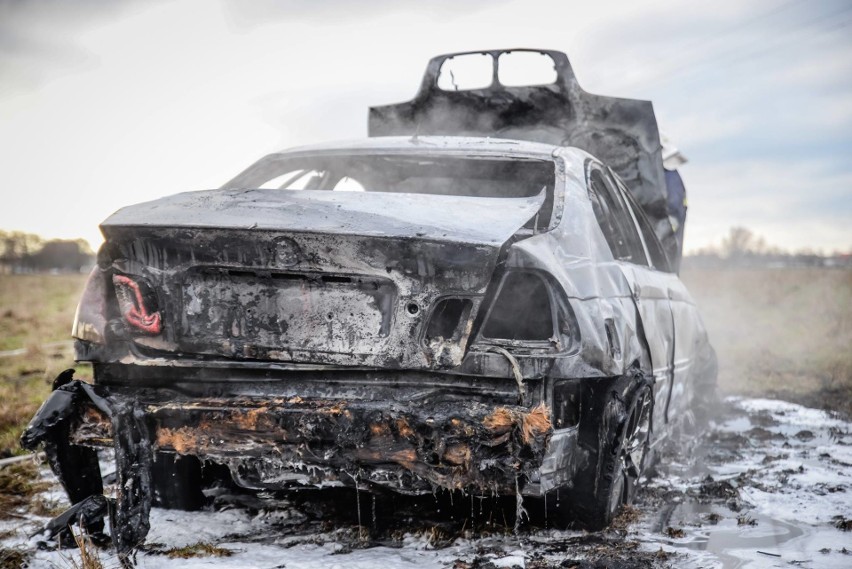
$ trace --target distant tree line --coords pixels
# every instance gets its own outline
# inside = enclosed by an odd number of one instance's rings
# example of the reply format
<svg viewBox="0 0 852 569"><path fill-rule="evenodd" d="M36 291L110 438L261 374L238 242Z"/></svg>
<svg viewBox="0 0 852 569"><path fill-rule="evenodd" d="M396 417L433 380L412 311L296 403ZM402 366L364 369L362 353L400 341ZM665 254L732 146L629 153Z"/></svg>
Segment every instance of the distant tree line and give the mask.
<svg viewBox="0 0 852 569"><path fill-rule="evenodd" d="M81 272L92 266L95 260L94 254L87 242L83 239L67 240L54 239L46 240L37 235L16 231L6 231L0 230L0 272L7 273L50 272Z"/></svg>
<svg viewBox="0 0 852 569"><path fill-rule="evenodd" d="M700 249L684 257L682 266L689 268L722 267L833 267L852 268L852 254L836 252L827 255L808 249L793 252L774 246L768 245L765 240L747 228L734 227L722 241L720 246L711 246Z"/></svg>

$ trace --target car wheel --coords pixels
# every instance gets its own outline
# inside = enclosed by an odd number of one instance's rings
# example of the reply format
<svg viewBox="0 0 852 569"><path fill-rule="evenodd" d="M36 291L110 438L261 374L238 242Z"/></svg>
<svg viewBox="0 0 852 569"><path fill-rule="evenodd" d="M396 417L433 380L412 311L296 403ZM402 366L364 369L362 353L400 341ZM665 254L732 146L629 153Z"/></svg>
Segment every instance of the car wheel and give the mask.
<svg viewBox="0 0 852 569"><path fill-rule="evenodd" d="M632 395L626 402L614 392L604 406L599 433L599 443L596 457L591 457L586 467L581 469L577 476L572 494L576 522L590 530L598 530L608 526L623 505L632 503L647 461L652 424L653 406L653 395L650 386L643 383L632 391Z"/></svg>

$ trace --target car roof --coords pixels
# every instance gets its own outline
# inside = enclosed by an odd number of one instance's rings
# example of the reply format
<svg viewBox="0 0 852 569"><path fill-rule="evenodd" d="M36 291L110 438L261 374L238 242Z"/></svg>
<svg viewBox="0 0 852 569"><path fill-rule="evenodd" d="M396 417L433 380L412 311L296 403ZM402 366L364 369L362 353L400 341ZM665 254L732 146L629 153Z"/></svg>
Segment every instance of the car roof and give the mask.
<svg viewBox="0 0 852 569"><path fill-rule="evenodd" d="M386 137L374 137L291 148L274 153L270 156L292 157L300 155L373 154L387 153L392 154L461 154L551 160L561 147L543 143L486 137L434 136L390 136Z"/></svg>

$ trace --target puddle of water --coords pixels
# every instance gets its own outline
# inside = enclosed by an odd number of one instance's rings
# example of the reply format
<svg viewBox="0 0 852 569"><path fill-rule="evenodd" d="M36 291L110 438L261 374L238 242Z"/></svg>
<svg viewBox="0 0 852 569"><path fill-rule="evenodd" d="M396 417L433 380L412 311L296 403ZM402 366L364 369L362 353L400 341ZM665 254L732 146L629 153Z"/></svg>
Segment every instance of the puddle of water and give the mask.
<svg viewBox="0 0 852 569"><path fill-rule="evenodd" d="M852 536L834 527L834 515L852 516L852 471L847 463L850 456L850 424L830 417L822 412L779 401L745 400L731 402L733 410L716 428L706 445L697 448L687 463L670 462L662 467L662 488L676 491L657 512L656 521L645 527L651 531L642 538L653 546L685 554L678 567L719 567L723 569L738 569L742 567L852 567ZM664 532L668 527L675 528L668 536Z"/></svg>
<svg viewBox="0 0 852 569"><path fill-rule="evenodd" d="M842 548L852 545L848 535L843 535L833 528L798 525L758 514L752 518L756 526L739 526L736 520L722 520L716 526L684 527L685 537L678 539L658 538L654 540L668 550L680 551L690 556L690 552L696 551L707 552L721 569L739 569L745 567L769 567L793 565L818 568L829 567L845 568L852 567L852 555L843 552ZM707 567L705 557L698 557L677 566L689 567Z"/></svg>
<svg viewBox="0 0 852 569"><path fill-rule="evenodd" d="M783 544L807 535L809 531L803 527L758 514L753 516L745 513L742 526L737 519L726 517L718 508L690 500L676 506L669 517L669 526L683 529L685 536L679 539L659 539L660 543L679 549L706 551L713 554L720 562L723 569L737 569L746 565L755 554L767 558L780 558L779 549L788 550ZM713 516L717 516L720 520L714 524L710 522Z"/></svg>

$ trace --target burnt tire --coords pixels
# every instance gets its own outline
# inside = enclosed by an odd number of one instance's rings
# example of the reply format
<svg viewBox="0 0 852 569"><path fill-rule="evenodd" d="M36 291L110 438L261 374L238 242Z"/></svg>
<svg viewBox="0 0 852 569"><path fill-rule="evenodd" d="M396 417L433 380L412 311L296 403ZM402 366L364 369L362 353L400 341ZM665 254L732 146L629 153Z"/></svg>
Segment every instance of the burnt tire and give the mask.
<svg viewBox="0 0 852 569"><path fill-rule="evenodd" d="M616 389L612 390L600 409L597 449L591 454L587 463L577 474L571 493L574 519L577 523L588 530L600 530L610 525L622 506L631 504L636 494L640 479L648 461L653 411L653 392L648 381L640 379L628 392L627 397L623 397Z"/></svg>

